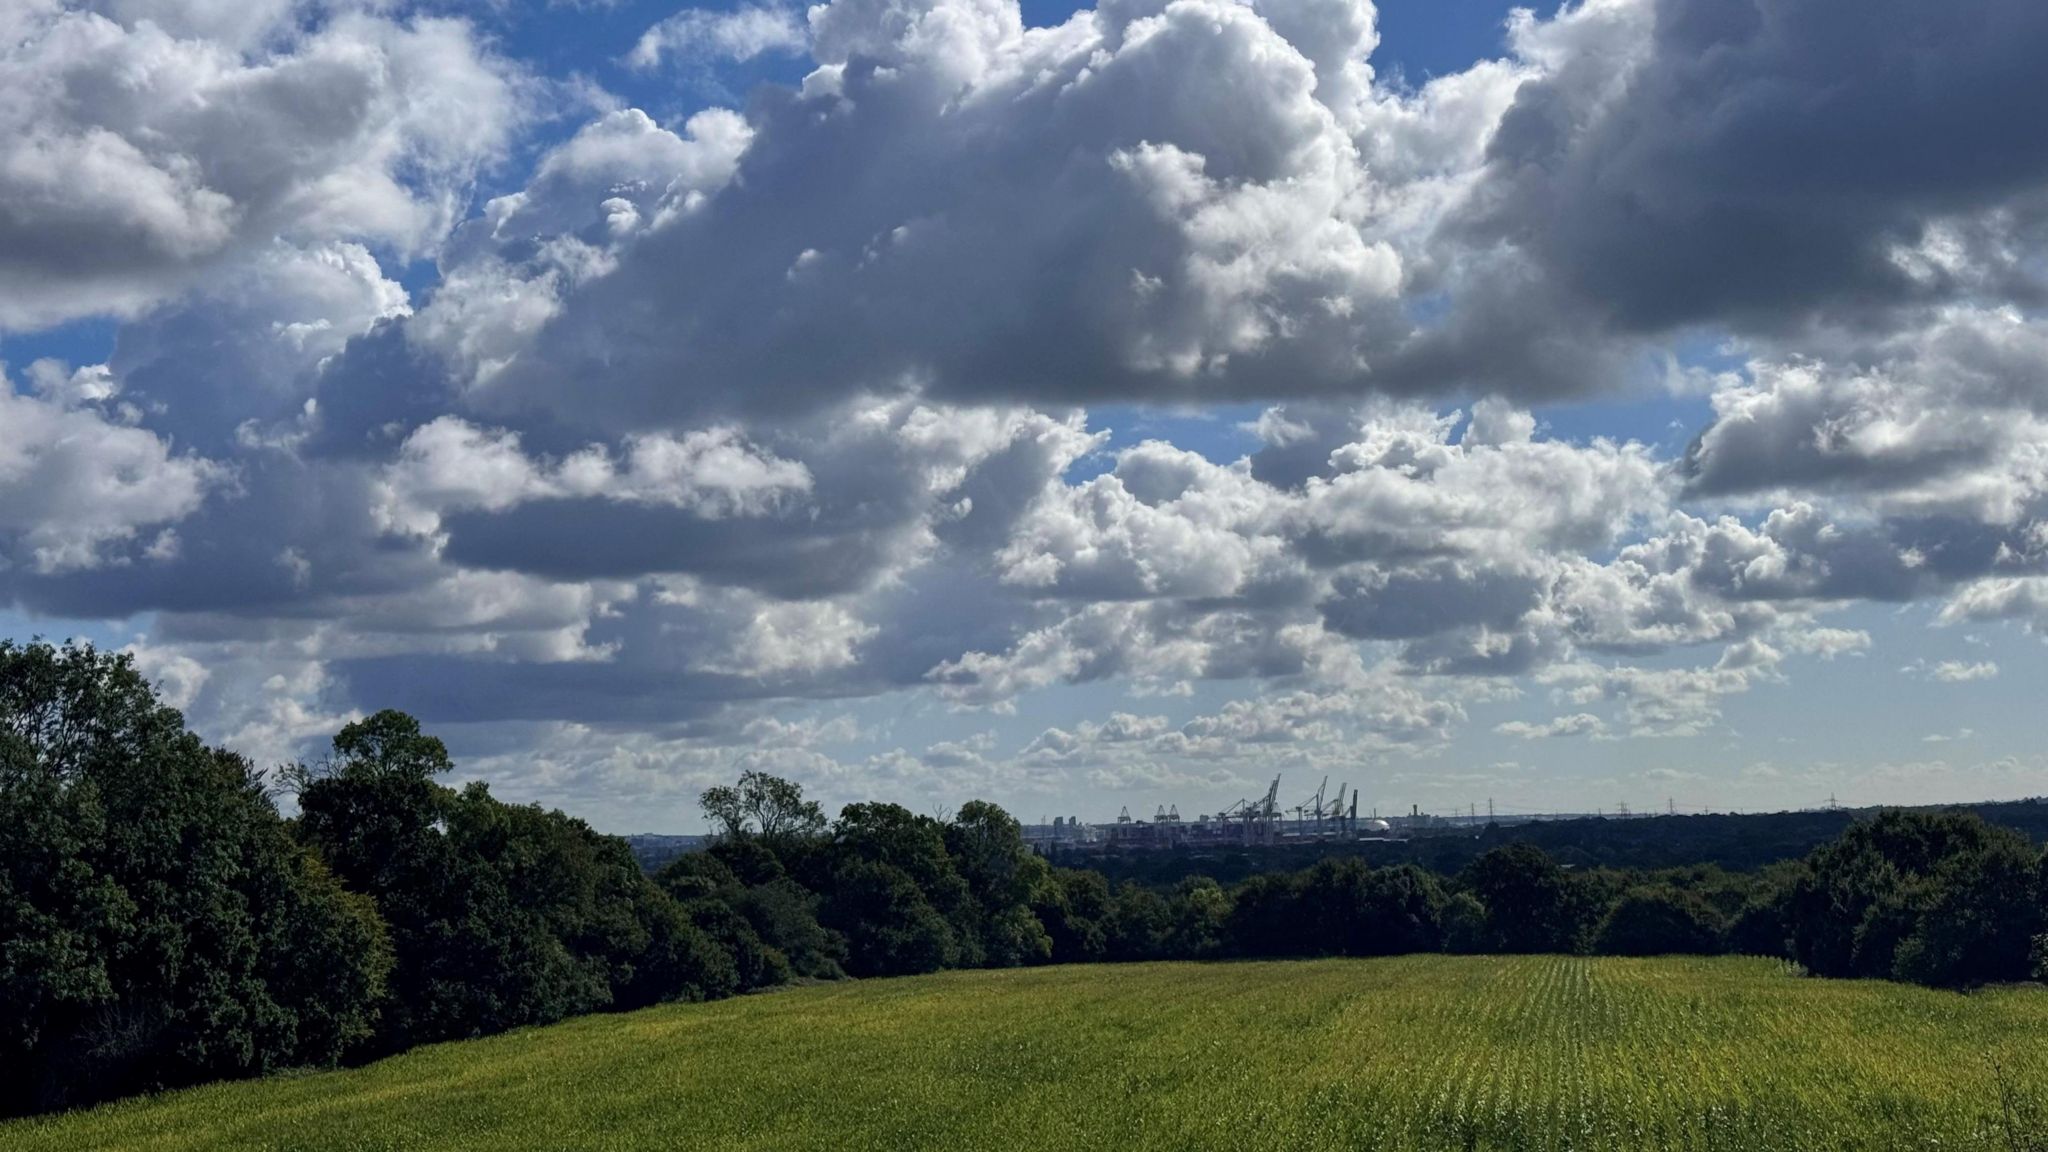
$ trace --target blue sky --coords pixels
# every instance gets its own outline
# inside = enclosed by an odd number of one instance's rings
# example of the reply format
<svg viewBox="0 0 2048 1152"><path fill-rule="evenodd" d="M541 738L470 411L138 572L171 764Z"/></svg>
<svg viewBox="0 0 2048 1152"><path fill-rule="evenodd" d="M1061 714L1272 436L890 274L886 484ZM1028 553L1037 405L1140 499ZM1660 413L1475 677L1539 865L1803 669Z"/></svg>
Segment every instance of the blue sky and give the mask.
<svg viewBox="0 0 2048 1152"><path fill-rule="evenodd" d="M2026 708L2048 620L2048 335L2037 308L2048 153L2031 127L2048 19L2020 0L1874 4L1855 52L1794 0L1757 0L1758 21L1727 19L1714 0L1602 0L1515 16L1476 0L1172 0L1084 8L991 0L839 0L822 6L271 4L136 0L112 18L67 5L0 22L0 81L22 95L0 118L0 542L0 633L125 645L204 734L267 761L314 754L340 722L387 704L416 711L501 795L564 806L611 830L694 830L696 791L750 767L792 775L832 803L879 797L929 810L985 795L1026 816L1216 809L1280 776L1304 794L1327 773L1382 809L1776 808L2027 796L2048 782Z"/></svg>

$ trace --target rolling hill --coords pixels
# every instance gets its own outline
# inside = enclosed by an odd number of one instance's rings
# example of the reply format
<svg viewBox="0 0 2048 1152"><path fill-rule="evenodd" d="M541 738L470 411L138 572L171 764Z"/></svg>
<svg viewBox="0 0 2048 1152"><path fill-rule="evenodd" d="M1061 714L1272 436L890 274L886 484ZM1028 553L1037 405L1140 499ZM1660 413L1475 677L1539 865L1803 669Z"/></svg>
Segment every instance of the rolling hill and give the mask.
<svg viewBox="0 0 2048 1152"><path fill-rule="evenodd" d="M1394 959L1060 967L819 985L710 1004L670 1006L418 1050L362 1068L201 1088L0 1127L0 1147L28 1152L85 1149L871 1149L2040 1148L2048 1131L2048 990L2016 986L1963 995L1889 983L1820 981L1768 960L1412 956Z"/></svg>

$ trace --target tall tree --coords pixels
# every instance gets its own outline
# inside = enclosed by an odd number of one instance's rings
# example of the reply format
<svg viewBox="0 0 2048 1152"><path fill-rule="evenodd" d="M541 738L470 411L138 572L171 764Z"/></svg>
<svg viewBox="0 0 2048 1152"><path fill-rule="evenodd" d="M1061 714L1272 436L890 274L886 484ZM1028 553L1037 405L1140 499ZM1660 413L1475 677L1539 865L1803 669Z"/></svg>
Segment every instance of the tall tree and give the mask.
<svg viewBox="0 0 2048 1152"><path fill-rule="evenodd" d="M814 801L804 801L801 785L757 770L744 772L736 786L716 786L701 793L701 804L707 816L723 834L739 840L755 834L774 847L788 841L822 834L827 822L821 807Z"/></svg>
<svg viewBox="0 0 2048 1152"><path fill-rule="evenodd" d="M389 1051L428 1041L480 1035L610 1007L726 993L734 987L729 962L639 869L626 845L560 813L499 802L478 782L454 792L434 779L452 767L445 747L405 714L387 710L346 726L334 738L331 755L314 768L298 770L301 835L351 889L372 896L389 927L395 963L381 1046Z"/></svg>
<svg viewBox="0 0 2048 1152"><path fill-rule="evenodd" d="M981 962L995 967L1043 962L1052 952L1052 939L1030 909L1031 896L1046 879L1050 868L1025 842L1020 824L999 806L983 801L970 801L944 829L945 844L974 904L969 929L978 946Z"/></svg>
<svg viewBox="0 0 2048 1152"><path fill-rule="evenodd" d="M155 695L124 654L0 641L0 1065L0 1110L18 1111L80 1103L122 1092L333 1061L371 1030L388 962L382 926L365 902L351 898L293 842L254 769L239 757L205 747Z"/></svg>

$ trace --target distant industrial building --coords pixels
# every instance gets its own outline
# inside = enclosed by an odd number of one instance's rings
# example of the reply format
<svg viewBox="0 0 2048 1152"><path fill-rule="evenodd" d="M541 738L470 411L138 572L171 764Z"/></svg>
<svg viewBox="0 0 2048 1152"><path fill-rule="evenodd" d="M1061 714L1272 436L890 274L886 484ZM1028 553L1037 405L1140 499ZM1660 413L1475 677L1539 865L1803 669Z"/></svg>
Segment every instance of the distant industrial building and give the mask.
<svg viewBox="0 0 2048 1152"><path fill-rule="evenodd" d="M1343 783L1331 797L1326 776L1314 795L1289 808L1279 804L1280 779L1277 775L1262 798L1241 800L1217 812L1184 819L1175 805L1159 805L1151 819L1134 818L1126 806L1113 823L1087 824L1072 816L1023 827L1026 841L1042 853L1277 845L1309 842L1400 839L1408 832L1437 821L1417 813L1397 820L1358 816L1358 794Z"/></svg>

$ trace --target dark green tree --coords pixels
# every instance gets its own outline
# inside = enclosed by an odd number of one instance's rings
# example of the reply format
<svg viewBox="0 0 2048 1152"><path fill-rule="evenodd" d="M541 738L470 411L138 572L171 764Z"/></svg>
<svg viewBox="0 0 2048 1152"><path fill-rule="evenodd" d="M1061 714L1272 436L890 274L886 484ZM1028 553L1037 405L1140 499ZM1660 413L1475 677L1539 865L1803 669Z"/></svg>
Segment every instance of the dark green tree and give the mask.
<svg viewBox="0 0 2048 1152"><path fill-rule="evenodd" d="M595 1010L728 993L739 983L731 963L641 871L626 845L558 812L501 803L479 782L455 792L434 779L451 767L445 747L402 712L385 711L342 728L326 761L298 772L301 835L349 889L371 896L389 928L394 964L380 1050L397 1050L421 1042L481 1035Z"/></svg>
<svg viewBox="0 0 2048 1152"><path fill-rule="evenodd" d="M1491 951L1515 953L1572 952L1582 950L1602 906L1586 884L1575 879L1539 848L1521 841L1489 850L1462 871L1460 881L1486 908L1485 947Z"/></svg>
<svg viewBox="0 0 2048 1152"><path fill-rule="evenodd" d="M256 773L242 758L205 747L155 695L124 654L0 641L0 1067L0 1110L15 1112L76 1104L132 1091L332 1062L372 1028L388 962L381 925L364 902L349 897L291 839Z"/></svg>
<svg viewBox="0 0 2048 1152"><path fill-rule="evenodd" d="M966 934L975 941L982 965L1001 967L1043 962L1051 956L1051 935L1029 909L1032 897L1049 873L1048 865L1025 844L1020 824L999 806L981 801L970 801L942 831L945 847L972 900Z"/></svg>
<svg viewBox="0 0 2048 1152"><path fill-rule="evenodd" d="M1698 895L1665 884L1630 887L1609 910L1598 927L1593 946L1598 953L1613 955L1644 956L1668 954L1713 954L1723 951L1727 925L1719 912Z"/></svg>
<svg viewBox="0 0 2048 1152"><path fill-rule="evenodd" d="M945 827L940 821L887 802L846 805L832 828L827 854L832 870L822 884L821 922L847 939L849 974L860 975L886 969L892 973L975 966L984 962L979 931L982 915L965 878L961 876L946 846ZM933 931L933 921L944 927L943 933Z"/></svg>
<svg viewBox="0 0 2048 1152"><path fill-rule="evenodd" d="M1045 930L1051 943L1051 960L1056 963L1087 963L1101 960L1108 951L1107 933L1113 895L1106 880L1099 872L1056 868L1033 894L1030 908Z"/></svg>
<svg viewBox="0 0 2048 1152"><path fill-rule="evenodd" d="M718 786L706 790L701 797L702 808L722 835L740 840L755 835L777 850L788 842L821 835L828 821L817 802L804 800L801 785L757 770L744 772L736 786Z"/></svg>
<svg viewBox="0 0 2048 1152"><path fill-rule="evenodd" d="M1973 814L1893 812L1855 823L1836 840L1813 853L1792 892L1787 909L1795 958L1814 973L1832 976L1900 977L1941 986L2026 978L2031 939L2043 929L2038 855L2019 833L1988 824Z"/></svg>
<svg viewBox="0 0 2048 1152"><path fill-rule="evenodd" d="M955 965L959 953L953 925L930 904L912 876L900 867L855 856L839 863L822 906L823 921L845 938L847 954L845 969L849 974L862 977L920 974Z"/></svg>
<svg viewBox="0 0 2048 1152"><path fill-rule="evenodd" d="M730 956L737 990L749 990L787 982L792 973L788 958L764 939L749 919L735 907L745 889L725 863L706 853L688 853L674 860L656 877L659 884L681 907L692 923Z"/></svg>
<svg viewBox="0 0 2048 1152"><path fill-rule="evenodd" d="M1485 906L1469 892L1453 892L1446 900L1442 916L1444 947L1446 951L1456 954L1473 954L1486 951L1489 943Z"/></svg>
<svg viewBox="0 0 2048 1152"><path fill-rule="evenodd" d="M1224 933L1226 950L1238 956L1291 955L1311 954L1313 949L1300 912L1300 879L1296 873L1276 873L1255 874L1234 890Z"/></svg>
<svg viewBox="0 0 2048 1152"><path fill-rule="evenodd" d="M1231 903L1229 896L1214 880L1207 877L1191 876L1177 884L1169 899L1169 929L1164 948L1166 956L1182 959L1210 958L1222 949Z"/></svg>
<svg viewBox="0 0 2048 1152"><path fill-rule="evenodd" d="M1165 957L1168 940L1174 926L1172 909L1167 899L1152 889L1130 881L1116 888L1107 923L1106 950L1108 959L1120 961L1142 961Z"/></svg>

